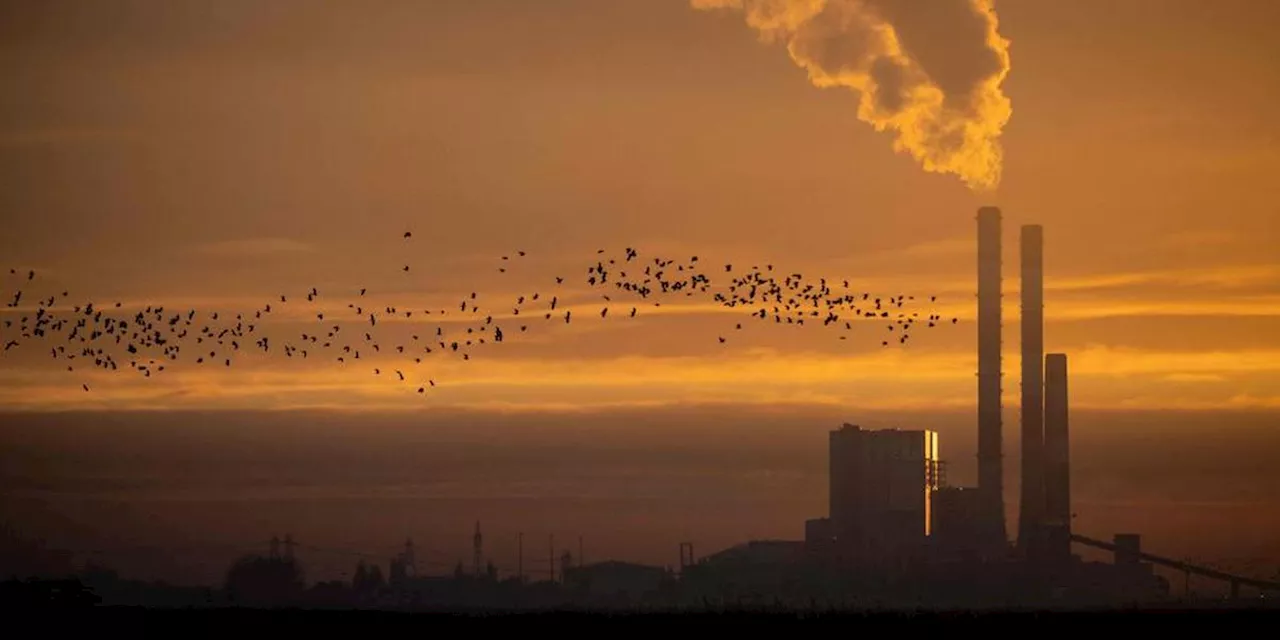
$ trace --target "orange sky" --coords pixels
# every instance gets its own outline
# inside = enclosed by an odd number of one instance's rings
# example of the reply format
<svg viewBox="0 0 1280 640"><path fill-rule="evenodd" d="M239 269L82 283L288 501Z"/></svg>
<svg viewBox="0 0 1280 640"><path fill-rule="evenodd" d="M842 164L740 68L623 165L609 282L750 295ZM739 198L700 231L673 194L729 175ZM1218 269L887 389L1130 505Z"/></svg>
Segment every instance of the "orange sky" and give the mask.
<svg viewBox="0 0 1280 640"><path fill-rule="evenodd" d="M0 356L0 408L112 408L474 405L515 409L692 402L836 404L871 408L972 406L975 393L975 210L983 204L999 204L1006 217L1006 405L1017 402L1017 224L1041 223L1046 235L1046 350L1070 354L1073 406L1103 408L1280 407L1280 198L1273 175L1280 170L1278 6L1265 2L1003 0L996 4L1013 67L1003 87L1014 110L1001 138L1004 161L999 191L975 195L954 175L929 173L858 117L856 95L840 88L816 89L778 44L764 44L734 11L695 11L686 0L387 2L205 2L161 2L11 4L0 7L0 71L9 86L0 102L0 266L35 268L49 293L69 288L73 302L115 301L249 313L285 292L296 297L317 286L339 310L361 286L387 305L453 306L471 290L497 301L544 288L555 274L577 281L600 247L680 258L697 253L708 263L775 263L782 271L854 281L876 292L939 296L937 310L961 322L917 333L909 346L880 349L880 325L870 324L841 341L819 328L752 327L718 343L740 318L709 305L671 303L634 320L592 317L596 298L584 291L581 323L538 325L466 362L430 359L419 370L441 385L427 401L361 367L253 356L216 371L184 362L154 378L65 372L37 341ZM500 275L498 259L520 248L530 253L520 268ZM279 313L271 335L290 335L309 326L300 313L292 327Z"/></svg>

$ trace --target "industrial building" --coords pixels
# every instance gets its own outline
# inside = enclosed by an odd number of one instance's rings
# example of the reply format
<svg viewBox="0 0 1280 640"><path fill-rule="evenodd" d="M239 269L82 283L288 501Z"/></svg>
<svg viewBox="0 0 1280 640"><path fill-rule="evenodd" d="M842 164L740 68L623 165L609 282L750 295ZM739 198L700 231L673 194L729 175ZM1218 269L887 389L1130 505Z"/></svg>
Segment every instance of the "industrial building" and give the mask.
<svg viewBox="0 0 1280 640"><path fill-rule="evenodd" d="M929 430L866 430L854 425L846 424L829 434L829 525L810 524L810 533L823 533L829 537L826 541L840 557L863 565L904 560L919 553L930 533L933 496L938 487L939 474L937 433Z"/></svg>
<svg viewBox="0 0 1280 640"><path fill-rule="evenodd" d="M1147 600L1168 595L1168 582L1152 573L1152 563L1231 581L1233 594L1241 584L1273 588L1277 585L1226 574L1142 552L1137 534L1118 534L1112 544L1073 534L1071 509L1068 368L1067 354L1044 352L1043 229L1037 224L1020 228L1021 377L1020 432L1022 436L1017 536L1011 545L1004 496L1002 325L1002 213L988 206L978 211L977 486L948 486L937 432L927 429L865 429L849 422L828 433L829 515L804 522L804 541L755 540L694 560L692 543L681 543L680 572L615 562L583 566L565 552L560 579L532 585L549 591L540 595L525 583L522 567L517 578L500 584L493 569L482 573L481 534L476 524L471 576L460 565L452 581L415 576L412 542L392 563L391 591L437 601L462 602L495 597L551 603L570 596L599 606L691 602L802 605L820 600L860 606L918 606L926 604L956 608L1019 604L1067 604L1102 605L1128 599ZM1113 551L1113 563L1085 562L1070 552L1073 542ZM554 557L548 557L548 569L555 570Z"/></svg>
<svg viewBox="0 0 1280 640"><path fill-rule="evenodd" d="M933 521L930 542L930 549L935 559L942 561L960 561L973 562L993 559L994 554L1002 547L990 544L991 524L990 518L991 508L989 496L979 488L943 486L933 496Z"/></svg>
<svg viewBox="0 0 1280 640"><path fill-rule="evenodd" d="M1041 225L1023 225L1019 230L1021 362L1020 389L1020 492L1016 538L1011 542L1006 521L1003 451L1002 282L1002 212L996 207L982 207L977 215L978 249L977 487L952 487L945 480L937 432L929 430L868 430L848 423L829 433L829 515L806 521L803 555L772 554L768 563L758 549L750 546L734 550L734 558L754 557L751 567L773 571L778 584L818 583L829 593L859 594L854 599L897 591L904 603L926 600L960 606L1015 602L1102 604L1128 598L1159 598L1168 593L1168 582L1154 575L1142 559L1222 578L1222 574L1141 552L1137 535L1121 534L1112 545L1077 535L1072 530L1067 354L1045 353L1043 260L1044 234ZM1115 550L1114 563L1085 562L1070 552L1073 542ZM775 543L769 550L794 549L793 543ZM1235 588L1248 580L1227 575ZM779 567L796 563L790 574ZM729 573L746 575L740 567Z"/></svg>
<svg viewBox="0 0 1280 640"><path fill-rule="evenodd" d="M1039 224L1020 227L1021 369L1020 385L1021 481L1016 544L1011 548L1006 522L1004 494L1002 327L1002 212L994 206L978 210L978 358L977 385L978 486L950 487L944 481L936 431L866 430L847 424L830 433L829 518L809 520L804 526L808 550L865 565L916 557L925 552L934 560L1005 561L1015 557L1033 565L1069 561L1071 544L1067 372L1065 354L1044 354L1043 229Z"/></svg>

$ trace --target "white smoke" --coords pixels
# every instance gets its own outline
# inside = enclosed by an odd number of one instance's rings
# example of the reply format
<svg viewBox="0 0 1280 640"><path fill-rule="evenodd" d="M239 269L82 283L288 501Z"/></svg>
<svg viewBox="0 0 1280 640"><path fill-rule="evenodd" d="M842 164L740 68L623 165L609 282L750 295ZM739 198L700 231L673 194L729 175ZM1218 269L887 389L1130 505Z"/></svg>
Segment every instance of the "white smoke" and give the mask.
<svg viewBox="0 0 1280 640"><path fill-rule="evenodd" d="M859 93L857 116L880 131L893 131L895 151L910 153L927 171L958 175L972 190L996 189L1001 179L1002 155L999 137L1013 110L1000 86L1010 70L1009 42L1000 35L992 0L690 0L695 10L731 9L743 12L747 21L767 43L783 43L794 62L806 70L814 86L845 87Z"/></svg>

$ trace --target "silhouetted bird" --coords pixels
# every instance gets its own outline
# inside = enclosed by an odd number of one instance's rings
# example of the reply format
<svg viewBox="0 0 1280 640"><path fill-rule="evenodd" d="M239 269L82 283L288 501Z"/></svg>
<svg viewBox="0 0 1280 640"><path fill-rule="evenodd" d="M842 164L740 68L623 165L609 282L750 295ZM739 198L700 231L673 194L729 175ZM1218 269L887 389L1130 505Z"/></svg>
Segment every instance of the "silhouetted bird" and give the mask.
<svg viewBox="0 0 1280 640"><path fill-rule="evenodd" d="M713 291L711 278L697 268L698 256L693 256L687 263L657 258L639 274L614 271L615 259L603 257L588 269L587 285L608 288L604 300L613 301L613 295L634 295L660 307L662 295L704 296L726 307L742 307L746 315L765 320L772 314L775 325L804 326L807 319L823 318L823 325L852 329L851 318L892 318L889 308L903 309L905 301L916 299L908 294L874 299L874 310L860 305L854 294L834 295L824 278L812 283L799 274L773 276L774 265L768 265L764 272L753 266L749 273L730 278L725 287ZM51 357L72 360L78 354L91 359L98 367L116 371L116 363L103 348L92 346L107 336L131 355L131 368L147 378L166 369L152 358L148 365L140 362L150 352L170 361L178 361L182 346L192 339L198 344L215 341L220 345L230 342L232 351L240 351L237 338L256 331L255 325L243 325L244 314L235 314L234 322L225 322L216 310L209 315L214 321L189 335L185 326L192 324L196 311L187 312L185 325L181 325L182 313L167 318L161 308L148 306L133 317L114 318L90 305L75 308L76 317L64 318L54 309L55 297L41 298L34 317L23 316L18 323L22 339L50 338L52 331L69 330L65 336L79 351L72 353L61 344L50 352ZM887 328L900 334L899 343L906 344L911 328L937 326L942 318L934 313L917 325L920 314L900 310ZM286 343L283 350L269 350L269 337L264 335L254 343L264 353L308 358L308 350ZM307 331L301 339L322 350L336 348L356 359L361 355L349 345L335 345ZM478 327L460 327L468 334L486 331L494 318L488 313ZM380 344L372 329L363 338L380 354ZM495 324L492 343L505 343L507 335ZM521 315L526 297L519 294L511 315ZM197 365L217 356L216 350L195 357ZM326 334L331 340L339 334L342 324L334 324ZM16 291L9 307L19 306L23 291ZM257 319L272 311L269 304L254 313ZM628 246L624 262L628 262L639 254ZM464 341L466 347L487 342L485 338ZM393 317L398 313L396 305L386 305L386 312ZM20 345L13 338L4 345L6 351ZM367 315L371 327L378 327L376 314ZM554 295L550 302L551 312L557 309L559 301ZM317 300L318 290L312 287L307 299ZM571 322L571 310L563 310L565 323ZM451 351L460 353L461 345L454 340ZM363 308L348 304L359 315L364 316ZM638 307L634 305L628 317L637 317ZM470 360L470 353L461 349L463 360ZM609 307L603 307L600 316L606 319ZM443 338L443 327L437 327L436 336ZM316 319L323 322L326 314L317 312ZM404 345L395 345L397 353L404 353ZM418 353L413 361L420 364L424 358ZM14 320L5 319L5 327L14 326ZM733 264L724 264L726 271L732 273ZM231 359L224 357L224 366L231 367ZM522 333L530 329L528 324L519 326ZM473 302L471 314L481 311ZM337 362L345 364L345 356L338 355ZM869 294L861 293L861 301L869 300ZM427 345L422 353L436 353ZM535 292L530 299L535 302L541 297ZM543 319L550 320L553 314L546 311ZM34 280L34 271L29 271L27 280ZM360 288L359 295L365 296L368 288ZM734 330L742 330L742 322L737 322ZM464 301L459 310L465 312L468 306ZM469 299L477 300L477 293L472 291ZM445 342L440 342L441 351L447 351ZM565 278L556 276L557 285Z"/></svg>

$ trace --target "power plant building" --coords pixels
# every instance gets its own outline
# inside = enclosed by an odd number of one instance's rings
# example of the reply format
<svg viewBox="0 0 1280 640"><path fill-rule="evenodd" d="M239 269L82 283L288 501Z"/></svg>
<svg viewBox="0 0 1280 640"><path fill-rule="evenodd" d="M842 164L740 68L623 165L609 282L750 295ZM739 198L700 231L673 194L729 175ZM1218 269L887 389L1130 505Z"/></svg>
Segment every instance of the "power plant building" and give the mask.
<svg viewBox="0 0 1280 640"><path fill-rule="evenodd" d="M938 487L939 462L937 433L929 430L866 430L854 425L846 424L829 434L830 476L830 531L839 554L860 563L890 560L920 549L931 532L933 496Z"/></svg>
<svg viewBox="0 0 1280 640"><path fill-rule="evenodd" d="M860 569L891 577L918 576L935 586L951 583L963 601L972 590L977 598L1019 598L1087 601L1127 593L1167 593L1168 585L1143 565L1136 535L1116 536L1114 565L1085 562L1071 553L1072 543L1105 544L1073 534L1072 525L1067 355L1045 352L1044 309L1043 227L1023 224L1020 231L1021 481L1016 549L1011 546L1004 499L1002 324L1002 210L992 206L978 210L977 373L977 484L969 487L948 486L943 477L938 434L930 430L868 430L848 423L829 433L829 516L805 521L806 566L833 567L856 579Z"/></svg>
<svg viewBox="0 0 1280 640"><path fill-rule="evenodd" d="M1009 540L1004 495L1002 324L1002 211L988 205L977 210L977 347L977 487L944 486L937 433L929 430L867 430L847 423L829 434L830 476L829 517L806 522L806 541L813 550L827 550L857 561L891 558L910 549L927 548L939 558L997 560L1008 558ZM1048 550L1056 557L1068 556L1071 545L1066 355L1044 353L1043 229L1039 224L1020 227L1021 367L1021 493L1017 545L1028 559Z"/></svg>
<svg viewBox="0 0 1280 640"><path fill-rule="evenodd" d="M963 487L942 487L933 495L931 536L930 545L936 559L955 561L959 560L976 561L983 560L995 555L990 539L990 506L987 494L979 488Z"/></svg>

